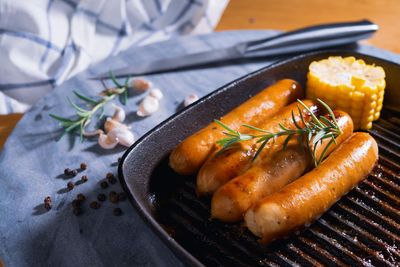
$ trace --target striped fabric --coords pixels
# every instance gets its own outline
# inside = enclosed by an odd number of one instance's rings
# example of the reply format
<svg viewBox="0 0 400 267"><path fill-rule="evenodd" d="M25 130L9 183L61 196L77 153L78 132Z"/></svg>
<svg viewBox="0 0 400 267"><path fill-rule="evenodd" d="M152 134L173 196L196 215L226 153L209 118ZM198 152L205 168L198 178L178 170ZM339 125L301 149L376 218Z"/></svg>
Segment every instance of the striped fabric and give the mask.
<svg viewBox="0 0 400 267"><path fill-rule="evenodd" d="M0 0L0 114L6 114L16 112L24 112L47 92L67 79L84 70L91 64L102 60L109 56L115 55L131 46L141 46L154 42L164 40L176 35L194 33L206 33L211 32L217 23L226 5L229 0L28 0Z"/></svg>

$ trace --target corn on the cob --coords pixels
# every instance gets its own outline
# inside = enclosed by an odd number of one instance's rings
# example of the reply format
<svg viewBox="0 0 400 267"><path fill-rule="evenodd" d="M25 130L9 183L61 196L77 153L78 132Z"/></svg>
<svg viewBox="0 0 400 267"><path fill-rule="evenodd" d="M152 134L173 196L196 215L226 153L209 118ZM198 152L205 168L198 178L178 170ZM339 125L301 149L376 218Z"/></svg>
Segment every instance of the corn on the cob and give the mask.
<svg viewBox="0 0 400 267"><path fill-rule="evenodd" d="M378 66L368 65L362 60L357 60L353 57L330 57L327 59L312 62L309 67L309 71L307 77L306 94L306 98L311 99L320 98L332 108L342 110L350 114L354 122L355 129L368 129L372 127L372 121L379 118L384 96L385 80L385 74L384 69Z"/></svg>

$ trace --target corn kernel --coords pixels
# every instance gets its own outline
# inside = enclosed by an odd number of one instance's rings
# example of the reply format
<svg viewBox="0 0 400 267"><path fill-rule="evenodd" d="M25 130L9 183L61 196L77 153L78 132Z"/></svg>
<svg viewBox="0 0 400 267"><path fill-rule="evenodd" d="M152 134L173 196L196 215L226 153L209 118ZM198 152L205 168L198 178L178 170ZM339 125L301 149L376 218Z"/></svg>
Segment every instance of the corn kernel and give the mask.
<svg viewBox="0 0 400 267"><path fill-rule="evenodd" d="M354 122L355 129L368 129L372 127L372 121L376 120L379 118L383 103L385 84L385 74L384 69L378 66L368 65L362 60L357 60L353 57L331 57L320 61L315 61L310 64L307 76L306 97L312 99L320 98L332 108L341 109L350 114Z"/></svg>

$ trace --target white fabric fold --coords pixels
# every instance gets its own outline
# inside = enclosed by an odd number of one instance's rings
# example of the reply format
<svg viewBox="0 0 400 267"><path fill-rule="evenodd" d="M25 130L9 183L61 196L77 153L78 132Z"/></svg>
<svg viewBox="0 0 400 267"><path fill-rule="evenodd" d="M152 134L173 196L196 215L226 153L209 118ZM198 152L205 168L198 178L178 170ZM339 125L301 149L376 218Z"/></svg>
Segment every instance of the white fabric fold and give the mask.
<svg viewBox="0 0 400 267"><path fill-rule="evenodd" d="M0 73L0 114L6 114L16 112L24 112L47 92L67 79L84 70L91 64L98 62L109 56L115 55L131 46L140 46L167 39L178 34L207 33L213 30L229 0L28 0L0 0Z"/></svg>

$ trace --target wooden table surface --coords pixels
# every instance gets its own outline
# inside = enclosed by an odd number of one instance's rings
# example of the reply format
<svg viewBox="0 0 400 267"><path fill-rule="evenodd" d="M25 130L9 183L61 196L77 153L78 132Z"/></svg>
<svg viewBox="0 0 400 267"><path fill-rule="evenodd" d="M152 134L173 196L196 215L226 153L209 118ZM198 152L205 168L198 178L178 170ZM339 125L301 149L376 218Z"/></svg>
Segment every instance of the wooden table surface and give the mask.
<svg viewBox="0 0 400 267"><path fill-rule="evenodd" d="M400 53L400 47L397 43L400 39L400 31L397 24L400 17L400 2L397 0L338 0L334 1L322 0L287 0L283 1L277 0L230 0L230 1L219 23L216 28L216 31L228 30L253 29L274 29L287 31L315 24L346 21L351 21L363 19L368 19L378 24L380 28L377 34L366 42L373 45L393 52ZM17 122L22 116L22 114L13 114L9 115L0 115L0 150Z"/></svg>
<svg viewBox="0 0 400 267"><path fill-rule="evenodd" d="M393 52L400 53L400 47L397 43L400 38L400 30L397 29L397 22L400 17L400 2L397 0L338 0L334 1L320 0L287 0L283 1L277 0L230 0L230 1L219 23L216 28L216 31L228 30L251 29L274 29L287 31L315 24L345 21L352 21L366 18L378 24L380 28L377 34L366 42L373 45ZM22 116L22 114L14 114L10 115L0 115L0 150L17 122Z"/></svg>

